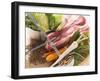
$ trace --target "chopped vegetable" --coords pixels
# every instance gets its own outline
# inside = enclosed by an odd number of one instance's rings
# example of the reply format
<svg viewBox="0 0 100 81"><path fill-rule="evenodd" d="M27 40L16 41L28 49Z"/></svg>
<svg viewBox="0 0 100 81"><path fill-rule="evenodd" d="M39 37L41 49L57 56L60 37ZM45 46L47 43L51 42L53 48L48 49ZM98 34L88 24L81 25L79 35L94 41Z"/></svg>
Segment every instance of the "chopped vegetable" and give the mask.
<svg viewBox="0 0 100 81"><path fill-rule="evenodd" d="M46 58L46 61L49 62L56 60L58 57L58 55L53 51L52 51L45 53L43 56L43 58ZM62 54L65 50L65 48L61 48L63 49L59 49L60 53Z"/></svg>
<svg viewBox="0 0 100 81"><path fill-rule="evenodd" d="M51 53L53 54L49 54L46 58L46 61L49 62L56 60L58 57L58 55L54 53Z"/></svg>

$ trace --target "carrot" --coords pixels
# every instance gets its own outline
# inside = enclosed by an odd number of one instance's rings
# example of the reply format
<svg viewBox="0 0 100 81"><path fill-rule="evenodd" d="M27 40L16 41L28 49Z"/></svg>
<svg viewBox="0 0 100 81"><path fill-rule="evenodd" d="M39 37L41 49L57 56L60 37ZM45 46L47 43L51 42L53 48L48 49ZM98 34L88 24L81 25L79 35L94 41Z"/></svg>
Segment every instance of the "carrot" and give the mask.
<svg viewBox="0 0 100 81"><path fill-rule="evenodd" d="M46 61L49 62L56 60L59 56L53 51L51 53L51 51L47 53L45 53L43 57L45 58L46 56ZM59 50L61 54L65 51L65 48L63 48Z"/></svg>
<svg viewBox="0 0 100 81"><path fill-rule="evenodd" d="M46 57L46 61L49 62L56 60L58 57L58 55L54 53L51 54Z"/></svg>

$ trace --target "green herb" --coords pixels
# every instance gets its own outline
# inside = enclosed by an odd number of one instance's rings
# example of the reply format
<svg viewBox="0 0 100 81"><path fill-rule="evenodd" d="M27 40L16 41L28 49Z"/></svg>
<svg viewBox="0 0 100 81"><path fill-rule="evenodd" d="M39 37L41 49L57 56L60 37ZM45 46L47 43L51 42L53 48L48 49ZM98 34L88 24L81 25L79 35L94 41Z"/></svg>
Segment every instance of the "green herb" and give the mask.
<svg viewBox="0 0 100 81"><path fill-rule="evenodd" d="M48 17L49 29L52 30L54 29L55 25L55 19L52 15L51 13L46 13L47 17Z"/></svg>
<svg viewBox="0 0 100 81"><path fill-rule="evenodd" d="M32 14L37 22L40 26L43 31L45 32L49 31L49 29L48 18L45 13L32 13Z"/></svg>
<svg viewBox="0 0 100 81"><path fill-rule="evenodd" d="M68 47L71 43L72 45L72 42L77 40L80 36L80 34L79 30L77 31L76 31L69 41L68 43Z"/></svg>
<svg viewBox="0 0 100 81"><path fill-rule="evenodd" d="M32 18L30 18L27 16L25 16L25 26L30 28L34 30L38 30L34 25L34 24L31 19Z"/></svg>
<svg viewBox="0 0 100 81"><path fill-rule="evenodd" d="M52 15L55 19L55 28L54 29L56 30L58 26L62 23L62 16L64 15L60 14L52 14Z"/></svg>
<svg viewBox="0 0 100 81"><path fill-rule="evenodd" d="M74 65L77 65L81 63L84 59L85 57L86 58L89 54L89 38L85 40L84 40L81 42L80 43L78 47L78 49L77 47L74 51L73 49L74 55L74 59L75 59ZM84 38L88 36L89 37L88 34L82 34L84 35L83 39ZM78 53L78 54L74 54L76 53ZM83 56L84 57L84 58L82 58ZM78 55L79 53L80 55ZM81 58L80 56L81 56L82 56Z"/></svg>
<svg viewBox="0 0 100 81"><path fill-rule="evenodd" d="M62 19L62 15L60 14L44 13L39 13L27 12L25 18L25 26L30 28L34 30L37 30L38 32L39 29L35 27L35 26L32 20L27 14L29 13L33 14L32 15L40 26L43 31L46 32L54 30L56 30L56 29L61 23Z"/></svg>

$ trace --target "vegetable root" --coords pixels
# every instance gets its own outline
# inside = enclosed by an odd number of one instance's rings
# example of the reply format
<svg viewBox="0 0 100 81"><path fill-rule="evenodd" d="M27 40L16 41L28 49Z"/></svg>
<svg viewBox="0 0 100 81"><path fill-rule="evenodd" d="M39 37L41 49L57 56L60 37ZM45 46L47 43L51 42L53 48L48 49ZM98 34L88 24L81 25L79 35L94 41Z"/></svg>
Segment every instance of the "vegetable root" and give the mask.
<svg viewBox="0 0 100 81"><path fill-rule="evenodd" d="M54 53L55 54L51 54L46 57L46 61L48 62L56 60L58 57L58 55Z"/></svg>
<svg viewBox="0 0 100 81"><path fill-rule="evenodd" d="M49 52L44 54L43 58L46 58L46 61L49 62L56 60L59 56L53 51L54 52ZM65 51L65 48L63 48L59 50L61 54Z"/></svg>
<svg viewBox="0 0 100 81"><path fill-rule="evenodd" d="M69 47L68 49L63 52L61 56L57 59L57 61L52 64L51 67L55 66L56 64L60 62L63 58L73 50L77 48L78 47L78 43L74 41Z"/></svg>

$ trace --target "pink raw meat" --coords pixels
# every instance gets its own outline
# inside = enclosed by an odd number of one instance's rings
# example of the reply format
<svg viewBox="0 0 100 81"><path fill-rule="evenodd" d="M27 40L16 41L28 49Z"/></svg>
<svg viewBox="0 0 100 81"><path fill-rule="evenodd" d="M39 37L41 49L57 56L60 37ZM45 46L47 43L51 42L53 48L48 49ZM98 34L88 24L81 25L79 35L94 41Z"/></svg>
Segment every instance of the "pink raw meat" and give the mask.
<svg viewBox="0 0 100 81"><path fill-rule="evenodd" d="M50 40L54 37L58 38L57 39L53 41L52 41L55 45L57 48L61 47L64 43L69 41L69 40L77 30L80 30L80 33L86 32L90 31L89 30L88 24L87 26L86 23L87 25L85 17L81 16L73 15L69 17L66 17L68 21L65 25L66 26L62 27L62 29L58 31L53 32L48 34L47 38ZM47 43L45 47L47 50L51 50L53 48L50 46L51 45Z"/></svg>

